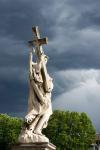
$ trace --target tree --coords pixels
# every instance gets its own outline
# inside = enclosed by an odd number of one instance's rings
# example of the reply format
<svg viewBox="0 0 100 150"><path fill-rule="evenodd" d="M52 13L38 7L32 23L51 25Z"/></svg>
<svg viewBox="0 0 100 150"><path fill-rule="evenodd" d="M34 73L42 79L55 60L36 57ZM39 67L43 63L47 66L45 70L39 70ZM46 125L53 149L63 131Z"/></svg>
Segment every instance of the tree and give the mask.
<svg viewBox="0 0 100 150"><path fill-rule="evenodd" d="M49 138L51 142L57 146L57 150L76 150L89 149L85 147L87 147L94 141L95 137L95 128L94 128L90 119L85 113L80 113L74 112L55 110L48 123L48 125L46 129L44 129L44 131L45 135ZM18 142L18 136L20 132L23 121L22 119L8 116L7 114L0 114L0 150L6 150L10 149L9 144L14 144Z"/></svg>
<svg viewBox="0 0 100 150"><path fill-rule="evenodd" d="M85 147L87 147L94 141L96 132L89 117L84 113L71 112L67 111L66 112L57 110L55 110L49 121L48 126L44 131L44 132L51 141L53 143L57 146L57 150L64 150L68 149L71 150L75 150L81 148L88 149Z"/></svg>
<svg viewBox="0 0 100 150"><path fill-rule="evenodd" d="M13 144L17 142L18 136L20 132L22 123L22 120L18 118L8 116L7 114L0 114L0 149L6 150L10 149L10 145Z"/></svg>

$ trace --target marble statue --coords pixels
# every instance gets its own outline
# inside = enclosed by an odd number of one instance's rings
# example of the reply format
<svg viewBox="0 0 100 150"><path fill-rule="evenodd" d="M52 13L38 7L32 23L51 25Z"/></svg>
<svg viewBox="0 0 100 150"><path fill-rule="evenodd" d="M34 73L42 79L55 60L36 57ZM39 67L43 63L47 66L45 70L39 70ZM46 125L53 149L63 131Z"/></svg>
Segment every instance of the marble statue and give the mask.
<svg viewBox="0 0 100 150"><path fill-rule="evenodd" d="M29 43L32 47L32 49L29 54L29 89L28 108L28 112L26 116L25 117L24 125L23 126L21 132L19 136L19 142L21 143L25 143L44 142L49 142L49 140L46 136L42 134L42 129L47 127L48 122L49 118L52 113L51 98L51 93L53 88L53 84L52 80L53 80L49 75L47 71L46 65L48 60L48 56L45 55L42 46L42 44L47 44L47 38L45 38L41 39L40 36L39 32L38 27L34 27L32 28L34 35L34 39L33 41L29 41ZM36 56L36 60L34 63L34 56ZM34 44L34 49L33 47Z"/></svg>

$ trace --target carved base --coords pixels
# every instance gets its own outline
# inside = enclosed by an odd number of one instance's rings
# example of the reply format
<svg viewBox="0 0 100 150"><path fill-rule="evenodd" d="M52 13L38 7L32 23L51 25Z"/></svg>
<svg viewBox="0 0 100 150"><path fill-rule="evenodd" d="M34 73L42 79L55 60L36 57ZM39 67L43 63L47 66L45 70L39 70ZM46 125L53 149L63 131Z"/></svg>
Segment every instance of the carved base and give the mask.
<svg viewBox="0 0 100 150"><path fill-rule="evenodd" d="M18 144L14 145L12 150L56 150L56 146L51 143L41 142L42 143L37 142L36 143L24 144Z"/></svg>
<svg viewBox="0 0 100 150"><path fill-rule="evenodd" d="M42 142L40 143L44 142L49 143L49 139L44 135L43 134L39 135L40 134L35 134L30 130L26 131L28 132L24 132L24 131L20 134L18 139L19 143L33 143L40 142L38 143Z"/></svg>

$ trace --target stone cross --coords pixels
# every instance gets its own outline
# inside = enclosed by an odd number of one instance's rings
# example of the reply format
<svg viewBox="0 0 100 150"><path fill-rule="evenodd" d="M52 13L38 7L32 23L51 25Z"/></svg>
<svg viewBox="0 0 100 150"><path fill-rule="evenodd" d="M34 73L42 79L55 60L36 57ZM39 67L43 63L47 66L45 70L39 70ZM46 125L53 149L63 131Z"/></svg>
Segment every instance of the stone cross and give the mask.
<svg viewBox="0 0 100 150"><path fill-rule="evenodd" d="M34 26L36 27L32 27L32 30L34 34L34 39L33 40L28 42L30 46L34 46L33 45L36 47L37 55L45 53L43 51L42 45L44 44L47 44L48 42L48 38L46 37L47 38L42 38L41 40L39 31L38 26Z"/></svg>
<svg viewBox="0 0 100 150"><path fill-rule="evenodd" d="M32 30L34 34L34 39L33 40L28 42L30 46L33 46L34 44L35 48L35 52L37 56L38 60L40 60L42 55L44 54L43 47L42 46L43 44L47 44L48 42L48 38L46 37L47 38L42 38L41 40L39 31L38 26L34 26L36 27L32 27ZM43 72L44 76L45 82L44 80L45 87L45 91L48 91L49 89L49 83L47 77L47 70L46 66L44 62L42 62L42 69L44 73Z"/></svg>

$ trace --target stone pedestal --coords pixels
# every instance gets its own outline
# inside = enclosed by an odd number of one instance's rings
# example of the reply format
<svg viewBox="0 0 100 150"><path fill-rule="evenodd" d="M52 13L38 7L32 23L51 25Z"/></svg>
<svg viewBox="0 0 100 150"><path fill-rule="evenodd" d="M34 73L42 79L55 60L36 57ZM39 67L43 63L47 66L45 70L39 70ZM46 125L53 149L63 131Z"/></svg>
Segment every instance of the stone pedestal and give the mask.
<svg viewBox="0 0 100 150"><path fill-rule="evenodd" d="M18 144L14 145L12 150L56 150L56 146L51 143L43 142L40 143L38 142L34 143L24 144Z"/></svg>

